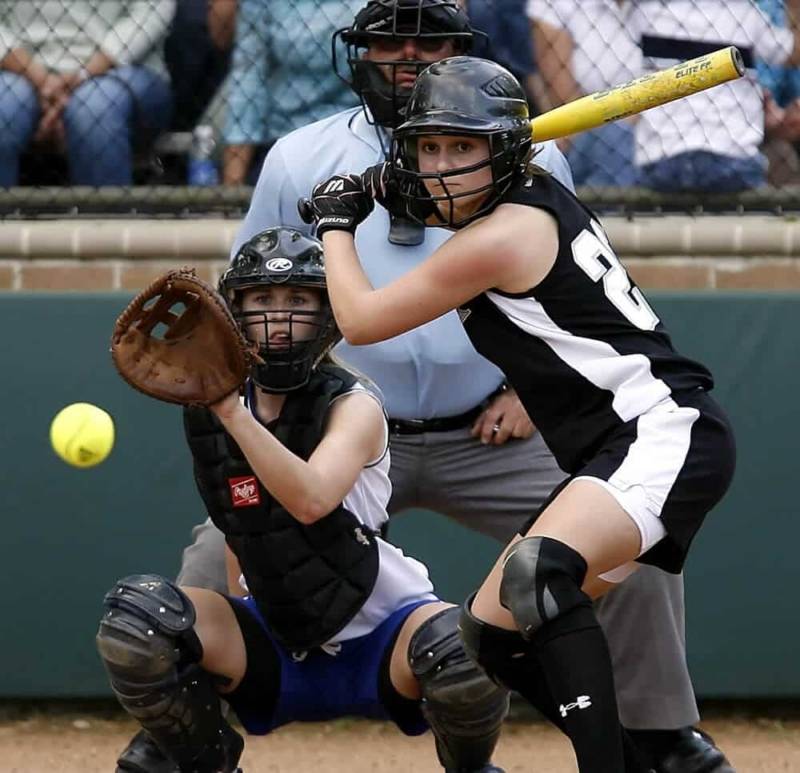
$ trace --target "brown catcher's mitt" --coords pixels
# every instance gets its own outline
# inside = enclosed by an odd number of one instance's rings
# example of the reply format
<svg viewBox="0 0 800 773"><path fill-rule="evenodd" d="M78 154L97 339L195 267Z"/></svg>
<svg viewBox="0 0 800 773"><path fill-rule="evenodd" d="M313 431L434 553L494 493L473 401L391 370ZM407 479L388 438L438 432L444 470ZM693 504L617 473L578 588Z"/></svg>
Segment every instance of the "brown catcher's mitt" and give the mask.
<svg viewBox="0 0 800 773"><path fill-rule="evenodd" d="M222 297L212 288L197 277L194 269L172 270L161 276L132 300L116 321L111 346L112 359L122 378L139 391L163 401L189 405L210 405L241 386L256 355L242 334Z"/></svg>

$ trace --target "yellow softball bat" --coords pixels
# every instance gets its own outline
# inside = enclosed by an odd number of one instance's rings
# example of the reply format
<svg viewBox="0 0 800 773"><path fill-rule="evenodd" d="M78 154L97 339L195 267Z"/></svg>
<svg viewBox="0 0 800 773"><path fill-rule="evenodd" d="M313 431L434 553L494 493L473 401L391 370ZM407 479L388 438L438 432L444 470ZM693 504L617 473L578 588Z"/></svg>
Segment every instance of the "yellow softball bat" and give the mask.
<svg viewBox="0 0 800 773"><path fill-rule="evenodd" d="M544 113L531 121L532 136L535 142L563 137L594 128L741 77L746 71L740 51L735 47L731 46L692 59L663 70L640 77L620 86L591 94Z"/></svg>

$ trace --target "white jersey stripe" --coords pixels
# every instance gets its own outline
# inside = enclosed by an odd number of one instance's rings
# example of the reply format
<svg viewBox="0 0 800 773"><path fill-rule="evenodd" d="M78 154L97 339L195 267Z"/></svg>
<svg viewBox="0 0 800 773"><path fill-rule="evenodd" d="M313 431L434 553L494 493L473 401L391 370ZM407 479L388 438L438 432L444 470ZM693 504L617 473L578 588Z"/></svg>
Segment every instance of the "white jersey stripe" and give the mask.
<svg viewBox="0 0 800 773"><path fill-rule="evenodd" d="M529 334L543 341L565 363L598 388L610 390L613 394L612 408L623 422L631 420L671 395L671 390L667 384L653 375L650 360L643 354L622 355L606 342L575 335L561 328L553 321L539 302L531 297L511 298L492 292L486 292L486 297L515 325Z"/></svg>
<svg viewBox="0 0 800 773"><path fill-rule="evenodd" d="M644 485L648 508L658 517L685 462L690 447L692 426L701 414L696 408L678 406L673 400L667 399L638 418L637 425L637 437L628 450L625 460L609 479L609 484L623 489L637 485Z"/></svg>

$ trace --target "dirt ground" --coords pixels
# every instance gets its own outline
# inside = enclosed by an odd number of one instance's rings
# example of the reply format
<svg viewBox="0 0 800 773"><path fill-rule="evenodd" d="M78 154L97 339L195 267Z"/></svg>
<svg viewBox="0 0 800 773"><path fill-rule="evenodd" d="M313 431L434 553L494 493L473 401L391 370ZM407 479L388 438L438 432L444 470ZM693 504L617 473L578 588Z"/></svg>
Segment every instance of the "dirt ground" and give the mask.
<svg viewBox="0 0 800 773"><path fill-rule="evenodd" d="M241 763L245 773L435 773L439 770L429 735L407 739L388 724L356 720L343 720L331 723L296 725L281 729L269 737L249 737ZM113 773L115 758L135 730L133 723L111 710L0 710L0 772L5 773ZM795 713L789 718L737 715L711 718L702 725L724 749L739 773L780 773L800 770L800 720ZM573 773L576 768L570 747L562 736L541 723L518 721L508 722L494 761L508 772Z"/></svg>

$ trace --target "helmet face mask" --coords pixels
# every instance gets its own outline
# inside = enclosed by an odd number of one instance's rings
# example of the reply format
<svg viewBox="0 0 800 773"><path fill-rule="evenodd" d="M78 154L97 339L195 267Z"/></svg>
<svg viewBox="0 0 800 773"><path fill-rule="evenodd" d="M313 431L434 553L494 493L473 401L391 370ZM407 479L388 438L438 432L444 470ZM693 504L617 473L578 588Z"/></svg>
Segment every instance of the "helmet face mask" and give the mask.
<svg viewBox="0 0 800 773"><path fill-rule="evenodd" d="M474 35L465 13L454 0L370 0L357 15L352 26L336 31L332 43L333 66L338 75L359 96L369 120L384 127L393 128L401 123L403 110L409 98L414 79L432 62L456 53L466 53L472 46ZM418 59L404 59L403 43L409 39L415 40ZM337 50L340 39L346 48L346 61L350 76L344 74Z"/></svg>
<svg viewBox="0 0 800 773"><path fill-rule="evenodd" d="M263 363L256 363L251 370L251 379L263 391L276 394L288 392L301 388L307 384L314 369L340 338L327 295L322 247L319 241L290 228L278 227L260 232L240 248L231 265L220 280L219 287L245 337L256 344ZM291 288L306 288L319 294L319 302L303 307L303 300L308 298L308 292L291 293ZM265 304L254 290L262 290L265 298L272 296L279 300L274 304Z"/></svg>
<svg viewBox="0 0 800 773"><path fill-rule="evenodd" d="M469 57L453 57L432 65L420 77L415 85L406 110L407 120L393 133L392 169L400 194L407 199L409 212L432 210L441 223L451 228L459 228L492 211L505 191L523 174L532 154L530 127L526 95L518 81L506 70L493 62ZM420 170L418 147L421 137L448 137L485 138L488 150L484 159L469 166L440 171ZM454 187L454 178L478 173L487 167L491 172L491 179L465 191L462 181ZM465 207L467 197L481 196L476 207ZM431 188L438 189L442 193L431 193ZM469 211L458 213L456 208Z"/></svg>

